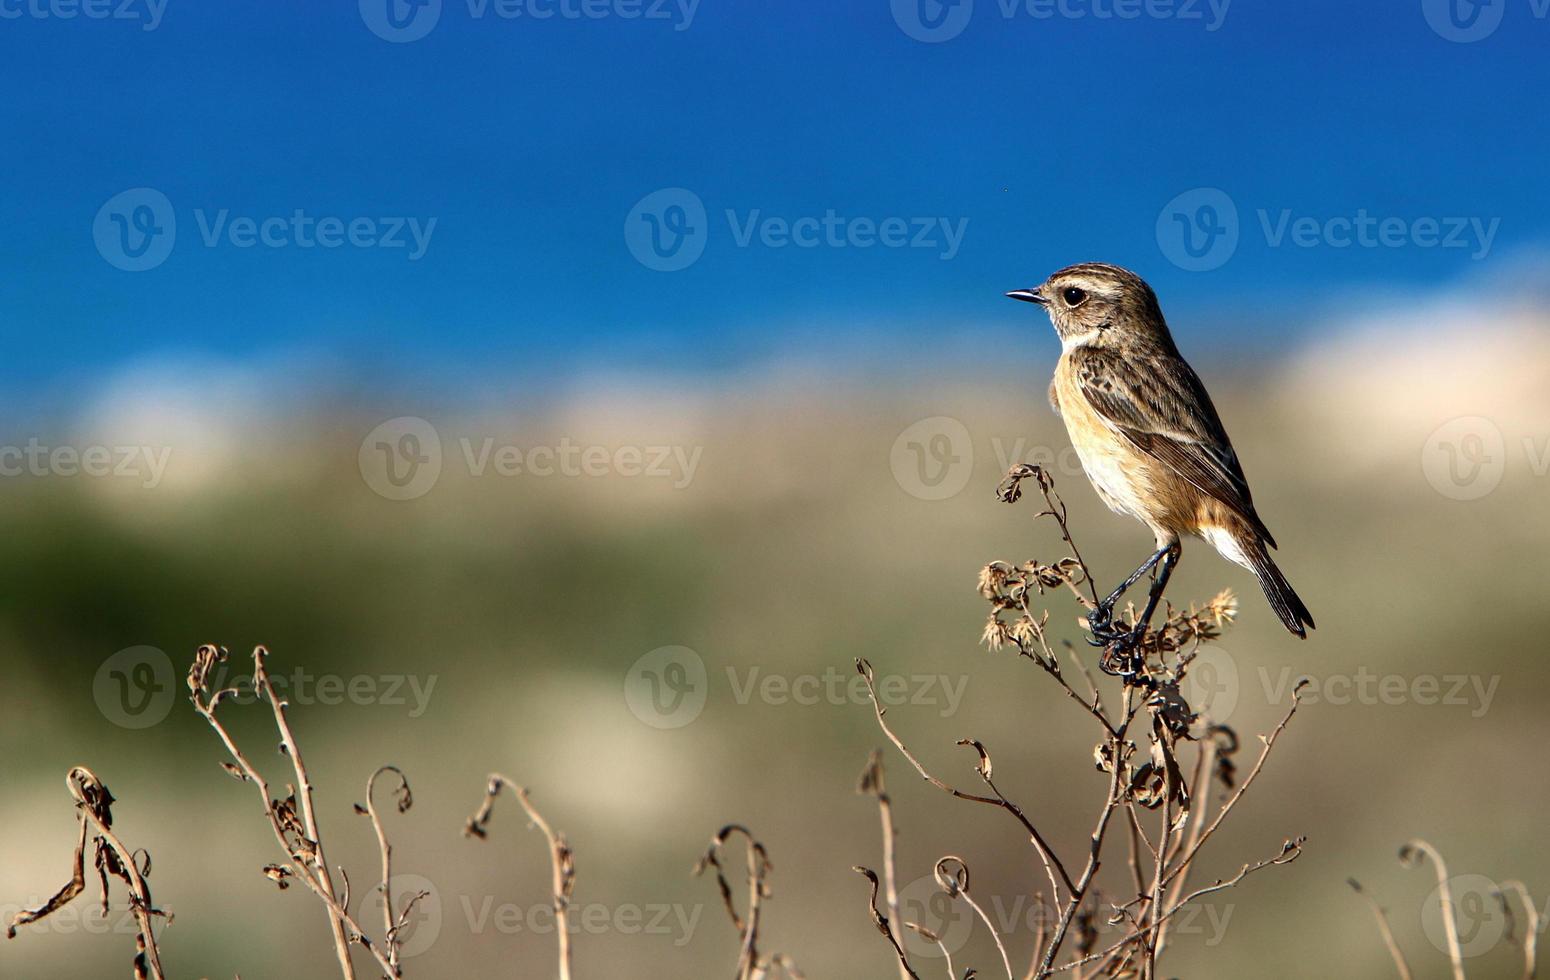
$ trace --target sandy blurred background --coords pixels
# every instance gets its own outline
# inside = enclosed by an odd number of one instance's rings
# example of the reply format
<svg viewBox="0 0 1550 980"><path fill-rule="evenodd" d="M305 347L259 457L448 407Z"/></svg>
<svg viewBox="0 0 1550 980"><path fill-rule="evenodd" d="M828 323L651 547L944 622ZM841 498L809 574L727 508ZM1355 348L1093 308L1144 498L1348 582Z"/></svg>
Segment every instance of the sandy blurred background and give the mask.
<svg viewBox="0 0 1550 980"><path fill-rule="evenodd" d="M712 831L728 820L750 824L776 861L764 948L789 951L812 977L884 977L892 972L850 865L880 860L875 807L853 791L868 750L883 744L866 705L847 688L855 656L904 681L890 720L937 774L968 785L973 771L954 740L971 735L991 747L1001 783L1069 853L1079 850L1102 789L1081 716L1032 665L976 645L983 613L973 580L985 561L1060 555L1054 531L991 496L1007 463L1026 459L1052 467L1090 561L1113 579L1146 553L1145 533L1103 510L1072 464L1043 392L1056 347L1039 317L1024 332L986 339L992 358L944 352L938 367L857 377L789 364L693 386L617 372L526 407L436 402L339 385L297 393L307 368L149 363L123 374L47 436L57 445L151 446L171 453L155 487L144 476L7 478L0 519L9 559L0 573L0 741L0 901L41 900L64 882L75 828L61 777L73 763L92 766L119 799L116 828L153 855L155 898L177 916L163 934L163 961L176 976L325 976L326 922L308 894L278 891L257 872L278 855L249 790L221 774L219 744L188 706L180 678L199 642L224 643L241 670L254 643L269 644L276 674L304 673L292 715L314 774L330 852L363 894L377 874L368 823L350 811L377 764L401 765L416 791L414 809L388 818L404 883L434 891L412 943L411 976L553 976L545 848L506 798L485 843L458 836L492 769L522 780L577 849L580 975L673 978L728 975L737 945L710 883L688 873ZM1441 847L1454 874L1523 879L1542 901L1550 889L1541 821L1550 797L1536 761L1545 742L1542 574L1550 423L1550 313L1529 293L1477 304L1473 286L1400 310L1329 319L1275 357L1190 352L1214 391L1292 577L1320 624L1306 644L1284 635L1245 574L1189 546L1170 597L1202 599L1226 585L1243 594L1242 620L1212 653L1220 683L1212 708L1251 740L1282 712L1292 678L1307 672L1315 687L1260 784L1209 850L1211 874L1272 854L1286 835L1308 835L1307 856L1212 898L1168 950L1169 976L1381 976L1389 968L1367 912L1343 882L1356 875L1385 903L1421 977L1445 975L1422 914L1434 882L1395 863L1398 844L1417 834ZM925 876L941 854L963 854L997 917L1027 916L1033 857L1002 813L946 799L889 757L905 882ZM123 975L133 940L119 902L104 922L83 898L62 918L0 945L0 973L8 977ZM663 475L473 475L461 439L475 446L563 446L633 447L675 447L698 464ZM385 419L418 417L442 443L440 475L414 499L388 500L373 450ZM1516 952L1487 904L1465 910L1472 976L1515 976ZM254 758L284 779L259 708L224 708ZM959 962L994 974L994 948L959 925ZM1071 606L1050 600L1063 635L1077 638ZM905 890L920 916L934 915L922 883ZM1008 943L1027 956L1026 917ZM667 685L653 708L646 671Z"/></svg>

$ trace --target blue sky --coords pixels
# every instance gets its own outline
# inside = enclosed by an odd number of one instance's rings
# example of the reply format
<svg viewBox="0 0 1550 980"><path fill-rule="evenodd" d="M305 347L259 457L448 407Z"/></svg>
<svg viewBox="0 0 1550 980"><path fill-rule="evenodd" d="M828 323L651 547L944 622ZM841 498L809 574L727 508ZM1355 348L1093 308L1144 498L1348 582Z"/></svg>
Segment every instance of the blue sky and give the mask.
<svg viewBox="0 0 1550 980"><path fill-rule="evenodd" d="M420 39L387 41L386 0L0 0L0 154L7 178L0 186L0 314L11 393L60 388L153 357L251 358L310 352L400 374L564 376L586 368L711 371L826 345L898 359L930 348L934 335L982 332L991 348L1013 339L1030 312L1000 296L1070 262L1100 258L1133 266L1155 284L1181 336L1274 343L1316 311L1358 295L1447 288L1550 241L1549 125L1550 25L1531 0L1232 1L1223 13L1198 0L1014 0L788 2L657 0L441 0L440 9L395 9ZM648 267L653 226L664 246L690 233L698 258L674 272ZM147 228L172 249L144 272L115 268ZM1166 235L1221 233L1230 220L1238 239L1197 237L1207 270ZM141 196L108 202L137 187L155 190L176 221L174 236ZM939 17L953 36L927 44L908 33ZM106 3L132 19L86 17L80 7ZM669 187L677 190L643 213L636 204ZM336 247L317 244L329 218Z"/></svg>

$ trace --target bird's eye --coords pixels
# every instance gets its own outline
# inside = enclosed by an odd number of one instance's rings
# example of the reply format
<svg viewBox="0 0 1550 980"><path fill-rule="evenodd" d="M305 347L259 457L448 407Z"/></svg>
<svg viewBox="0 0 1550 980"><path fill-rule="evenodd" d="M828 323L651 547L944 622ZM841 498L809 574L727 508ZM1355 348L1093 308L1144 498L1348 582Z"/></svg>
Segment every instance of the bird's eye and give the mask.
<svg viewBox="0 0 1550 980"><path fill-rule="evenodd" d="M1082 304L1087 298L1087 294L1085 290L1077 287L1066 287L1061 294L1063 299L1067 306L1073 308Z"/></svg>

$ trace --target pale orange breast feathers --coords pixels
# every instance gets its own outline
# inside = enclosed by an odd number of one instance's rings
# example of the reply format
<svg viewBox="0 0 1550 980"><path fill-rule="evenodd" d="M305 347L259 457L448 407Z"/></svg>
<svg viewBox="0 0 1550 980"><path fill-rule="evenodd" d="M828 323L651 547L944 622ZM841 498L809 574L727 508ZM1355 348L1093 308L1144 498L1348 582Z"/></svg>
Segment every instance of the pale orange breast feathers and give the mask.
<svg viewBox="0 0 1550 980"><path fill-rule="evenodd" d="M1074 447L1088 477L1102 500L1114 511L1135 517L1153 529L1160 541L1173 539L1183 534L1198 533L1201 494L1160 462L1140 451L1096 411L1080 389L1068 358L1063 355L1057 365L1052 391Z"/></svg>

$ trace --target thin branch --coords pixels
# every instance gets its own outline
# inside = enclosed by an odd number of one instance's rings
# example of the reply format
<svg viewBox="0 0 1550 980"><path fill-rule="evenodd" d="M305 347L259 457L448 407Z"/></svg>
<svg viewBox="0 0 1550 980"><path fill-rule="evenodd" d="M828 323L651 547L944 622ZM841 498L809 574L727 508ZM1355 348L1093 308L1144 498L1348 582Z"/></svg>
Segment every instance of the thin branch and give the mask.
<svg viewBox="0 0 1550 980"><path fill-rule="evenodd" d="M1520 900L1528 921L1523 933L1524 970L1522 980L1534 980L1537 973L1537 939L1541 927L1539 912L1524 884L1517 880L1511 880L1501 884L1498 889L1498 896L1505 910L1511 915L1511 907L1505 895L1509 892L1516 894Z"/></svg>
<svg viewBox="0 0 1550 980"><path fill-rule="evenodd" d="M556 921L560 980L570 980L572 959L569 913L575 875L573 853L563 835L556 833L532 804L527 790L508 777L493 772L489 777L484 800L475 815L465 824L464 835L485 839L489 820L493 814L494 802L504 787L511 787L532 824L540 830L549 845L552 875L552 900Z"/></svg>
<svg viewBox="0 0 1550 980"><path fill-rule="evenodd" d="M878 801L883 847L883 871L884 895L888 912L887 921L896 942L902 942L900 906L897 884L895 849L897 836L894 824L891 800L887 792L881 751L875 750L871 753L858 785L858 793L874 796ZM909 976L906 965L900 962L901 979Z"/></svg>
<svg viewBox="0 0 1550 980"><path fill-rule="evenodd" d="M954 855L949 855L940 859L934 867L934 876L937 883L951 898L962 898L981 919L991 936L1002 958L1008 980L1015 980L1006 949L990 918L973 898L969 889L970 876L968 867L962 859ZM949 861L956 864L956 870L950 870Z"/></svg>
<svg viewBox="0 0 1550 980"><path fill-rule="evenodd" d="M84 766L75 766L67 772L66 782L79 814L79 834L73 857L71 880L40 908L18 912L7 926L7 938L14 938L18 927L42 920L58 911L81 894L85 887L85 849L89 837L96 843L94 861L102 888L101 906L105 915L109 904L108 879L110 875L123 881L129 894L128 905L137 925L136 950L133 966L136 980L161 980L165 977L154 932L154 918L170 916L154 906L146 879L151 866L147 855L143 871L134 852L127 848L111 828L113 797L101 780Z"/></svg>
<svg viewBox="0 0 1550 980"><path fill-rule="evenodd" d="M1373 897L1369 895L1355 879L1348 879L1348 884L1369 906L1377 921L1380 934L1393 961L1400 980L1412 980L1412 973L1405 957L1392 931L1386 912Z"/></svg>
<svg viewBox="0 0 1550 980"><path fill-rule="evenodd" d="M387 947L387 956L395 978L401 976L401 932L414 906L429 893L422 892L410 898L401 915L395 918L392 885L391 859L392 849L386 835L386 831L376 807L374 793L377 779L385 773L390 772L397 776L399 785L395 795L398 813L404 813L412 806L413 797L406 777L397 766L385 765L376 770L367 782L366 804L355 809L370 818L377 839L382 871L379 889L383 898L384 942ZM340 868L345 884L345 894L348 895L348 877ZM348 898L342 904L348 908Z"/></svg>
<svg viewBox="0 0 1550 980"><path fill-rule="evenodd" d="M228 658L226 649L213 645L200 646L187 678L192 703L197 714L204 718L221 741L234 762L221 764L224 770L239 781L252 783L263 801L264 813L279 846L295 865L269 865L263 871L283 889L292 877L298 877L328 909L335 939L335 949L344 978L352 980L355 972L349 956L349 942L364 946L387 977L394 977L394 967L386 954L368 936L337 896L321 862L318 843L302 817L297 815L295 789L287 800L275 800L265 779L246 757L216 714L221 702L242 693L234 687L210 690L213 669ZM277 722L281 723L282 745L290 753L306 796L310 799L310 787L281 705L275 704ZM275 698L264 662L268 652L261 647L255 648L255 691L266 697Z"/></svg>
<svg viewBox="0 0 1550 980"><path fill-rule="evenodd" d="M876 692L873 668L866 659L856 659L857 672L864 678L880 729L923 779L945 792L957 798L998 807L1013 815L1025 829L1043 857L1053 865L1068 889L1075 887L1065 867L1020 807L1001 796L985 797L960 791L931 775L885 722L886 710L881 704ZM968 739L958 744L974 744Z"/></svg>
<svg viewBox="0 0 1550 980"><path fill-rule="evenodd" d="M1406 843L1400 850L1399 857L1402 864L1412 867L1420 866L1423 856L1432 860L1438 882L1438 892L1450 960L1455 980L1466 980L1454 906L1451 894L1451 885L1446 866L1439 852L1426 841L1416 838Z"/></svg>
<svg viewBox="0 0 1550 980"><path fill-rule="evenodd" d="M910 965L903 947L895 933L890 918L879 909L877 902L879 887L879 877L870 869L860 866L853 866L853 870L867 878L870 884L869 908L873 924L888 941L897 958L899 967L903 974L913 980L921 980Z"/></svg>

